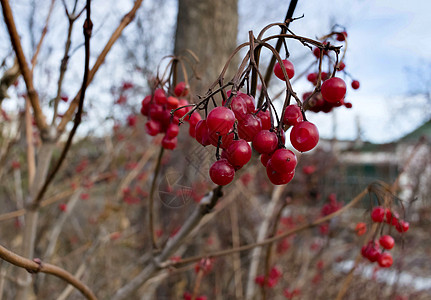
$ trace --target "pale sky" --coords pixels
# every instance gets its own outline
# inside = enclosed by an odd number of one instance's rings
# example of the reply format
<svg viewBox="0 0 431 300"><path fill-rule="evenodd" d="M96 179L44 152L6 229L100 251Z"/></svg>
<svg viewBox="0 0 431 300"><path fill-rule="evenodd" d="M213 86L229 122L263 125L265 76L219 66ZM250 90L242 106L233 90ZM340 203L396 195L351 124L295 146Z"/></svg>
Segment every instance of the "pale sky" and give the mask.
<svg viewBox="0 0 431 300"><path fill-rule="evenodd" d="M336 110L337 129L336 136L341 139L351 139L356 137L356 118L360 120L363 139L375 142L387 142L397 139L422 123L424 112L431 111L428 107L421 105L423 99L408 96L422 81L431 80L431 71L423 67L427 64L431 67L431 35L429 31L431 27L431 0L308 0L299 2L294 15L299 16L304 14L304 18L293 23L290 27L296 34L314 38L327 33L335 22L346 27L349 37L348 53L345 60L348 72L362 84L358 91L349 90L346 99L354 104L351 110L343 108ZM172 53L176 14L176 0L145 0L140 12L145 16L142 21L152 25L146 34L151 34L152 45L149 53L155 60L149 67L154 69L161 57ZM133 66L116 63L123 52L120 46L115 46L107 59L107 63L96 77L95 83L99 88L88 88L89 105L99 106L101 108L90 113L89 117L103 122L103 111L106 101L112 102L108 86L127 78L143 84L145 80L138 74L130 71ZM240 20L238 43L248 40L248 29L256 32L269 23L281 21L285 16L290 0L239 0ZM48 55L49 59L43 62L42 76L38 76L37 84L55 89L58 67L62 54L62 46L65 40L63 25L65 21L60 1L58 1L49 34L58 38L47 40L44 56ZM100 5L105 1L95 0L93 4L93 22L95 27L92 48L92 62L123 14L130 8L131 1L113 1L111 6ZM71 59L72 70L67 76L66 92L73 96L80 85L82 74L82 51L77 50ZM24 39L24 45L29 50L30 41L25 36L30 8L27 0L18 0L12 3L17 20L18 28ZM317 124L322 137L332 137L333 115L308 113L308 118ZM300 71L313 57L310 53L305 59L303 46L296 44L289 45L292 60ZM300 94L312 87L303 79L294 84L294 89ZM34 29L42 26L46 14L42 13L35 21ZM2 43L0 47L1 59L8 54L6 44ZM79 28L75 33L74 48L83 34ZM7 37L3 23L0 28L0 39L4 41ZM36 2L45 12L49 2ZM124 31L125 36L135 33L131 26ZM419 67L426 70L423 75L413 74ZM135 49L138 55L143 55L145 50L141 47ZM401 108L407 103L410 109L406 111ZM46 76L46 68L51 70L50 76ZM49 47L58 51L48 52ZM77 22L77 27L82 26L82 22ZM137 106L141 99L135 99ZM12 102L5 101L6 107ZM157 9L158 4L164 9ZM350 86L350 79L345 80Z"/></svg>

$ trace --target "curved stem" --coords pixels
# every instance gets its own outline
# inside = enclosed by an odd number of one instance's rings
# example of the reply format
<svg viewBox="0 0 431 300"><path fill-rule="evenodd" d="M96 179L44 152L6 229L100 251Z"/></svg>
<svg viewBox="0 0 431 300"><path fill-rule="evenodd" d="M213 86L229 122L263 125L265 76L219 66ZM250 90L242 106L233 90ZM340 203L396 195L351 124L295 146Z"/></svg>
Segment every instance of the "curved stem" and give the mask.
<svg viewBox="0 0 431 300"><path fill-rule="evenodd" d="M28 259L18 255L0 245L0 258L16 266L26 269L30 273L36 273L40 272L54 275L69 283L79 290L87 299L96 300L97 298L91 290L83 283L71 274L63 269L52 264L44 263L37 259L33 260Z"/></svg>

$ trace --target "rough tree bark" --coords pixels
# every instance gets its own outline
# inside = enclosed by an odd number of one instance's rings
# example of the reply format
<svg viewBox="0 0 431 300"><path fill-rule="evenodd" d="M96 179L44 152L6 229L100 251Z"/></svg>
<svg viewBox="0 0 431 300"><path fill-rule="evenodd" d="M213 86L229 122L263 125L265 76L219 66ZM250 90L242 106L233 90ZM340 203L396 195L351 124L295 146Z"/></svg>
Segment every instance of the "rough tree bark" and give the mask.
<svg viewBox="0 0 431 300"><path fill-rule="evenodd" d="M198 94L204 94L209 85L216 80L223 67L224 64L237 45L238 17L238 0L179 0L179 5L176 34L175 47L175 55L184 55L188 49L194 52L201 62L197 65L197 70L201 80L191 82L191 88Z"/></svg>

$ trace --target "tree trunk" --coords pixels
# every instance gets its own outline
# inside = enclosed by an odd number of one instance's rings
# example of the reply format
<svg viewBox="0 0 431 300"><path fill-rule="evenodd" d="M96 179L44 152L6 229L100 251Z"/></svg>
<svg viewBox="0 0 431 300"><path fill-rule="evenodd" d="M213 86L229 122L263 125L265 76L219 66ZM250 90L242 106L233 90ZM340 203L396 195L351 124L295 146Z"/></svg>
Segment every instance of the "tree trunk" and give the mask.
<svg viewBox="0 0 431 300"><path fill-rule="evenodd" d="M201 80L190 82L191 89L198 94L204 94L211 83L215 81L219 75L226 61L237 45L238 17L238 5L237 0L179 0L179 9L177 23L175 46L175 55L186 55L187 48L197 55L200 62L197 66L197 70ZM231 80L228 76L225 80ZM190 68L188 70L190 74Z"/></svg>

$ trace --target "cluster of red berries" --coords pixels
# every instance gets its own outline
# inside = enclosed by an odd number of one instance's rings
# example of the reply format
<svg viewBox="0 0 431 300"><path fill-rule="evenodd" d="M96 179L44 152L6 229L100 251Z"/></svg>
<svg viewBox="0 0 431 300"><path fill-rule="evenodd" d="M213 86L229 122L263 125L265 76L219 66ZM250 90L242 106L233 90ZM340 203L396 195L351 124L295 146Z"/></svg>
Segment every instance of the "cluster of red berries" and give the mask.
<svg viewBox="0 0 431 300"><path fill-rule="evenodd" d="M212 165L209 171L211 180L218 185L225 185L230 183L233 179L236 171L240 169L250 161L252 153L250 142L255 150L262 155L261 159L262 163L266 168L268 177L273 184L286 184L292 180L296 164L296 155L291 151L283 148L285 141L284 132L277 133L271 122L271 112L267 109L256 109L254 104L253 97L239 91L234 97L229 91L227 94L230 99L230 110L227 106L216 107L209 112L207 118L196 123L196 140L204 146L212 145L222 149L221 158ZM298 106L292 104L286 108L283 124L293 126L290 137L293 147L301 152L308 151L316 146L319 138L318 132L315 125L303 120L303 116Z"/></svg>
<svg viewBox="0 0 431 300"><path fill-rule="evenodd" d="M382 267L389 267L393 264L393 260L392 256L389 252L385 252L385 250L389 250L393 248L395 244L394 238L389 235L384 235L380 237L378 242L373 240L369 241L368 244L362 247L361 252L362 256L366 258L371 262L377 262ZM393 213L390 209L379 206L373 209L371 213L371 218L374 222L378 223L382 223L384 222L390 225L395 227L398 232L403 233L409 230L409 223L403 220L400 220L398 215L394 211Z"/></svg>
<svg viewBox="0 0 431 300"><path fill-rule="evenodd" d="M183 97L188 94L188 90L184 82L179 82L174 90L175 96L170 96L161 88L157 88L152 95L148 95L143 99L141 109L141 114L149 118L145 125L146 132L151 136L155 136L163 132L164 136L161 143L163 148L171 150L175 149L177 145L177 137L179 133L179 119L188 112L190 111L189 104L187 100L183 98L179 99L179 97ZM197 123L201 118L199 114L196 112L186 119L190 124L190 135L194 137L194 129ZM171 116L171 110L174 110L180 107L182 108L177 110Z"/></svg>
<svg viewBox="0 0 431 300"><path fill-rule="evenodd" d="M343 106L343 105L347 108L351 108L352 104L348 102L345 102L344 97L347 89L345 82L341 78L335 77L329 78L329 74L325 72L321 72L321 79L323 83L321 87L321 92L314 95L309 102L310 110L314 112L322 112L329 113L333 108ZM318 73L312 72L307 75L307 80L316 86L318 82ZM337 41L345 41L348 34L344 31L336 33L334 36ZM358 80L352 80L351 87L355 90L359 89L360 85ZM343 71L346 67L345 63L342 61L336 66L338 71ZM313 53L318 60L320 57L320 48L314 48ZM308 92L303 95L304 100L308 98L313 92ZM328 55L328 51L323 51L324 58ZM327 44L326 40L323 44Z"/></svg>
<svg viewBox="0 0 431 300"><path fill-rule="evenodd" d="M265 287L272 288L276 286L282 276L282 274L280 270L275 266L273 267L272 267L268 274L268 275L265 281L265 275L260 275L255 278L255 283L262 287Z"/></svg>

